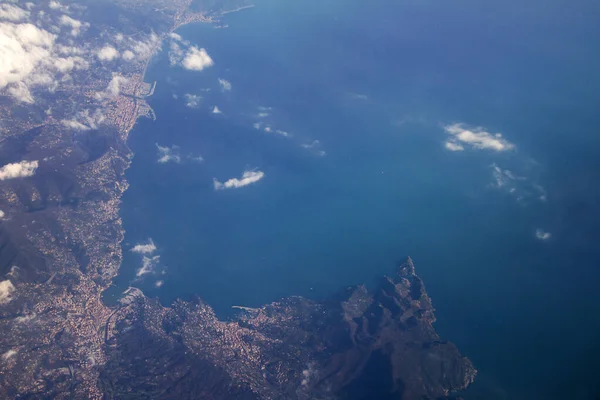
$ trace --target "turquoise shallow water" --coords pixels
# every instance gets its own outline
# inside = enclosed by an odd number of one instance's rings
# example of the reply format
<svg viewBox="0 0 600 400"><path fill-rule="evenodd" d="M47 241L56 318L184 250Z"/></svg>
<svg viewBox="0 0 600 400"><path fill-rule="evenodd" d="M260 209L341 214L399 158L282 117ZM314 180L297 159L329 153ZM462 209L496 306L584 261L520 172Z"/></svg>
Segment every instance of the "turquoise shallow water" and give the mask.
<svg viewBox="0 0 600 400"><path fill-rule="evenodd" d="M534 2L480 4L475 2L389 2L381 0L373 3L327 1L293 4L263 1L256 8L227 16L226 30L204 25L185 26L177 33L208 51L216 65L197 73L169 66L167 43L147 73L147 79L159 82L151 101L159 120L142 120L132 133L130 145L136 156L127 175L131 185L124 198L122 212L126 233L124 266L116 285L123 288L132 283L167 304L179 297L201 296L226 318L232 305L254 306L293 294L320 298L351 284L374 281L407 255L412 256L436 306L440 335L457 343L481 371L478 390L486 398L561 398L561 390L577 390L579 398L593 398L597 349L593 343L600 332L599 253L600 191L598 92L600 63L593 38L598 36L593 4L546 3L543 8ZM449 138L443 127L456 121L502 133L516 148L508 152L478 151L448 152L442 144ZM262 180L243 188L215 191L213 177L222 182L241 175L245 170L265 173ZM151 239L156 246L150 272L136 279L144 258L130 249ZM494 164L513 174L498 188ZM159 145L180 161L161 163ZM537 228L552 233L548 241L536 238ZM222 90L218 78L231 82L231 91ZM197 96L193 109L186 94ZM216 105L223 114L210 113Z"/></svg>

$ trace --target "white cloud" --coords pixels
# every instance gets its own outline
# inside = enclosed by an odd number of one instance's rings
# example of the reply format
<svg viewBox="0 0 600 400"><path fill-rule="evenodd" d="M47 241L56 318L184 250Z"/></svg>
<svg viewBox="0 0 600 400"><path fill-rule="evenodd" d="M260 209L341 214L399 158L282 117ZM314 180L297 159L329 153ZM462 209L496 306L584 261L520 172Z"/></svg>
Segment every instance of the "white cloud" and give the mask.
<svg viewBox="0 0 600 400"><path fill-rule="evenodd" d="M215 190L221 190L226 189L239 188L255 183L264 178L265 174L261 171L244 171L241 179L236 178L232 178L223 183L218 181L216 178L212 180L214 185Z"/></svg>
<svg viewBox="0 0 600 400"><path fill-rule="evenodd" d="M259 118L264 118L269 116L270 114L266 112L260 112L262 113L258 113L257 116Z"/></svg>
<svg viewBox="0 0 600 400"><path fill-rule="evenodd" d="M0 219L3 219L5 216L5 212L1 210L0 211Z"/></svg>
<svg viewBox="0 0 600 400"><path fill-rule="evenodd" d="M222 114L222 111L216 106L215 105L212 111L212 114Z"/></svg>
<svg viewBox="0 0 600 400"><path fill-rule="evenodd" d="M169 58L171 66L179 65L186 69L194 71L201 71L213 65L215 63L204 48L199 48L193 45L188 41L183 39L179 34L171 33L169 36L171 40L170 45Z"/></svg>
<svg viewBox="0 0 600 400"><path fill-rule="evenodd" d="M127 49L122 54L122 58L126 61L132 61L136 59L145 60L152 56L156 51L160 49L161 40L159 36L154 33L150 33L146 38L141 40L137 40L130 38L127 39ZM123 41L123 37L121 35L121 39L117 41Z"/></svg>
<svg viewBox="0 0 600 400"><path fill-rule="evenodd" d="M228 81L224 79L219 78L218 81L223 91L231 91L232 89L232 84Z"/></svg>
<svg viewBox="0 0 600 400"><path fill-rule="evenodd" d="M184 96L186 103L186 107L191 108L198 108L202 99L202 96L191 94L184 94Z"/></svg>
<svg viewBox="0 0 600 400"><path fill-rule="evenodd" d="M57 74L65 74L73 69L85 69L89 65L80 57L63 57L63 50L68 47L55 45L56 36L29 23L16 24L0 22L0 91L6 89L8 93L16 99L31 104L34 100L31 92L34 87L45 87L50 90L55 89L59 81Z"/></svg>
<svg viewBox="0 0 600 400"><path fill-rule="evenodd" d="M214 65L214 62L207 52L204 48L198 49L195 45L189 48L182 61L182 66L186 69L194 71L201 71L205 69Z"/></svg>
<svg viewBox="0 0 600 400"><path fill-rule="evenodd" d="M104 46L104 47L97 51L96 56L102 61L112 61L118 58L119 58L120 54L117 49L109 45Z"/></svg>
<svg viewBox="0 0 600 400"><path fill-rule="evenodd" d="M71 35L74 36L78 36L80 32L82 27L86 27L90 25L88 24L84 24L80 21L72 18L66 15L62 15L60 19L60 23L62 26L66 26L71 28Z"/></svg>
<svg viewBox="0 0 600 400"><path fill-rule="evenodd" d="M2 359L5 361L9 360L11 358L17 354L17 351L11 349L4 353L3 352Z"/></svg>
<svg viewBox="0 0 600 400"><path fill-rule="evenodd" d="M320 149L321 144L319 140L314 140L314 141L308 144L301 144L300 146L305 149L313 151L315 155L321 156L325 156L326 152Z"/></svg>
<svg viewBox="0 0 600 400"><path fill-rule="evenodd" d="M127 51L123 52L122 57L125 61L130 61L134 59L135 58L135 54L131 51L129 50L125 50Z"/></svg>
<svg viewBox="0 0 600 400"><path fill-rule="evenodd" d="M536 238L540 240L545 240L543 241L550 239L552 235L551 234L550 232L545 231L542 229L537 229L535 234Z"/></svg>
<svg viewBox="0 0 600 400"><path fill-rule="evenodd" d="M159 288L163 286L164 282L165 281L159 280L155 282L154 286L157 288Z"/></svg>
<svg viewBox="0 0 600 400"><path fill-rule="evenodd" d="M29 322L35 319L37 315L36 314L36 313L26 315L17 317L14 320L16 324L24 324Z"/></svg>
<svg viewBox="0 0 600 400"><path fill-rule="evenodd" d="M54 10L59 10L63 12L68 12L69 10L69 6L65 6L63 5L59 2L55 0L51 0L49 4L49 7Z"/></svg>
<svg viewBox="0 0 600 400"><path fill-rule="evenodd" d="M86 131L94 129L98 129L99 124L105 121L106 118L100 109L97 109L93 114L87 109L78 113L74 119L68 120L62 120L61 123L65 126L72 129L80 131Z"/></svg>
<svg viewBox="0 0 600 400"><path fill-rule="evenodd" d="M274 131L276 132L274 133L276 133L282 136L286 137L290 137L292 135L289 132L278 129Z"/></svg>
<svg viewBox="0 0 600 400"><path fill-rule="evenodd" d="M165 146L161 146L157 143L156 145L158 152L158 163L164 164L169 162L180 163L181 161L181 157L179 154L179 147L175 145L171 147Z"/></svg>
<svg viewBox="0 0 600 400"><path fill-rule="evenodd" d="M143 243L136 244L130 251L135 253L142 254L149 254L147 255L154 253L157 249L157 248L152 239L149 239L147 243L141 244Z"/></svg>
<svg viewBox="0 0 600 400"><path fill-rule="evenodd" d="M12 21L20 21L25 20L29 18L30 13L16 6L9 4L0 4L0 19Z"/></svg>
<svg viewBox="0 0 600 400"><path fill-rule="evenodd" d="M492 134L479 127L470 129L466 128L464 124L457 124L446 125L444 129L451 137L445 144L447 149L453 151L460 151L463 144L468 145L475 149L480 149L498 151L498 152L511 150L516 146L504 139L501 133Z"/></svg>
<svg viewBox="0 0 600 400"><path fill-rule="evenodd" d="M120 95L121 91L121 86L127 83L128 79L117 74L113 74L113 76L106 89L104 92L97 92L94 97L98 100L109 99L113 99Z"/></svg>
<svg viewBox="0 0 600 400"><path fill-rule="evenodd" d="M152 257L143 256L142 263L142 267L140 268L136 271L136 277L140 278L144 275L154 272L154 269L159 262L160 260L160 256L156 256Z"/></svg>
<svg viewBox="0 0 600 400"><path fill-rule="evenodd" d="M5 280L0 282L0 304L6 304L12 300L12 295L16 289L15 288L15 287L10 280Z"/></svg>
<svg viewBox="0 0 600 400"><path fill-rule="evenodd" d="M464 149L465 148L461 145L455 142L453 142L447 141L449 142L445 142L445 147L447 150L454 151L463 151Z"/></svg>
<svg viewBox="0 0 600 400"><path fill-rule="evenodd" d="M0 169L0 180L4 180L18 178L29 177L34 175L38 167L38 161L22 161L18 163L12 163L4 165Z"/></svg>

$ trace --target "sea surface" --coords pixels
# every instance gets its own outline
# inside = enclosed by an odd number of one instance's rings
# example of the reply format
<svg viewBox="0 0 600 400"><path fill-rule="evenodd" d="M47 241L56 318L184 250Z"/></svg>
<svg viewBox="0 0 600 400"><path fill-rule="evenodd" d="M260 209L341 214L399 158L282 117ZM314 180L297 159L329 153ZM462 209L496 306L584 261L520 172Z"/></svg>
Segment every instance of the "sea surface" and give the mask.
<svg viewBox="0 0 600 400"><path fill-rule="evenodd" d="M202 24L187 25L176 31L185 40L207 51L215 65L198 72L169 63L170 42L165 42L147 72L146 81L157 81L157 90L150 101L158 120L140 120L128 142L135 155L127 176L130 186L123 199L122 212L125 227L124 262L116 285L120 290L134 285L166 305L178 298L202 297L224 318L231 316L231 305L256 306L295 294L321 299L351 284L374 283L383 274L393 274L396 264L411 255L437 310L439 335L456 343L481 372L469 398L502 399L591 399L600 394L600 156L600 68L598 3L590 1L455 1L259 0L254 8L226 15L223 28ZM464 143L464 151L450 151L443 145L451 137L443 128L456 123L498 134L515 147L508 151L478 149ZM240 179L245 171L263 178L244 187L216 190L214 180ZM151 241L157 248L144 254L130 250Z"/></svg>

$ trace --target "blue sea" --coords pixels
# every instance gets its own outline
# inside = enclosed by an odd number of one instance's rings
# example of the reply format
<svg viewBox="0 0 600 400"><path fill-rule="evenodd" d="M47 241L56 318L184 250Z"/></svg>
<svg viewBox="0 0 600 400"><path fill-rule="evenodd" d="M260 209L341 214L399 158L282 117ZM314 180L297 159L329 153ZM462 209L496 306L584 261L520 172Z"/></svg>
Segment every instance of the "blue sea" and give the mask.
<svg viewBox="0 0 600 400"><path fill-rule="evenodd" d="M303 1L257 0L256 7L227 15L221 28L205 24L186 25L176 32L190 45L205 49L215 64L197 72L169 63L170 44L166 41L147 72L146 81L158 81L155 95L149 99L158 120L140 120L128 142L135 155L127 176L130 186L123 199L124 261L116 286L123 289L132 284L167 305L176 299L198 295L211 304L223 319L231 315L231 305L258 306L293 294L323 299L347 286L366 282L373 285L380 276L393 273L397 262L411 255L438 312L436 327L442 337L455 342L481 372L467 399L591 399L600 394L600 167L600 23L600 7L596 1L552 1L312 0ZM507 142L512 148L502 152L460 141L463 151L449 151L444 144L454 137L446 130L452 125ZM130 250L151 241L157 249L144 254ZM259 180L242 187L244 173ZM233 187L216 190L214 179Z"/></svg>

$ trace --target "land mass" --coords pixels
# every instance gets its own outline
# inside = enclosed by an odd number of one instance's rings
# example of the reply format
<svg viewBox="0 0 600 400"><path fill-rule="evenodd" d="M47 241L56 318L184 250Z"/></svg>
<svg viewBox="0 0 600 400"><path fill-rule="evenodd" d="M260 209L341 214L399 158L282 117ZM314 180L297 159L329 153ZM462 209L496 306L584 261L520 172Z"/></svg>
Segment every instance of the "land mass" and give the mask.
<svg viewBox="0 0 600 400"><path fill-rule="evenodd" d="M354 287L324 303L294 296L256 309L242 308L238 317L222 322L202 300L180 301L166 308L132 287L113 308L103 303L101 297L117 274L121 263L123 231L119 211L121 197L127 186L124 174L132 159L126 140L138 117L155 115L145 100L154 87L142 80L153 55L171 39L185 57L197 55L200 50L172 34L177 27L192 22L219 23L219 15L249 6L245 1L133 0L105 0L96 2L18 2L5 6L0 14L0 31L18 51L19 58L5 80L0 80L0 366L0 398L115 399L143 398L278 399L401 399L443 398L467 387L477 373L469 360L461 355L453 344L439 339L432 325L435 320L432 305L410 259L398 267L397 275L383 279L378 289L371 293L363 286Z"/></svg>

